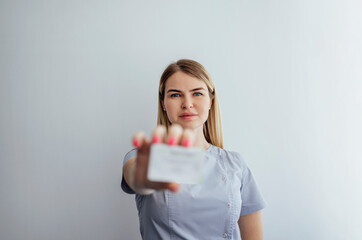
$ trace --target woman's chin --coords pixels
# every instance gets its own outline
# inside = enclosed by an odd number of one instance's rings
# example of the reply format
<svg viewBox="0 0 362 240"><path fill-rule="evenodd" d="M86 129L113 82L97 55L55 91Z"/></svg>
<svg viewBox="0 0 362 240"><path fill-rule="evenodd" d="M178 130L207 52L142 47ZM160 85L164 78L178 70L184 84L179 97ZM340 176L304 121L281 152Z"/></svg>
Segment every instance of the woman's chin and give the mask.
<svg viewBox="0 0 362 240"><path fill-rule="evenodd" d="M187 129L189 129L194 130L200 127L200 124L197 123L193 121L179 121L175 123L179 124L182 128ZM202 125L201 127L203 127Z"/></svg>

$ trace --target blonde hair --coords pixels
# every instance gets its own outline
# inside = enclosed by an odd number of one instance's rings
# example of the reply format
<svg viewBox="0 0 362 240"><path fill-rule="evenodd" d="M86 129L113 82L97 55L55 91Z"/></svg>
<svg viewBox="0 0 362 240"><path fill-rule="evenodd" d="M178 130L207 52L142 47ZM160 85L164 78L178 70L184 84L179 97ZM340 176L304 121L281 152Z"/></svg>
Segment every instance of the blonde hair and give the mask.
<svg viewBox="0 0 362 240"><path fill-rule="evenodd" d="M163 111L163 107L162 103L164 99L164 95L166 82L169 77L175 73L179 71L188 74L197 78L203 81L207 86L212 103L208 118L203 127L203 132L205 137L208 142L218 147L223 148L223 141L221 119L220 108L219 103L214 84L211 77L204 67L199 63L193 60L186 59L182 59L178 61L170 64L164 71L160 79L159 88L158 115L157 120L157 124L166 126L167 129L171 124L169 120L165 111Z"/></svg>

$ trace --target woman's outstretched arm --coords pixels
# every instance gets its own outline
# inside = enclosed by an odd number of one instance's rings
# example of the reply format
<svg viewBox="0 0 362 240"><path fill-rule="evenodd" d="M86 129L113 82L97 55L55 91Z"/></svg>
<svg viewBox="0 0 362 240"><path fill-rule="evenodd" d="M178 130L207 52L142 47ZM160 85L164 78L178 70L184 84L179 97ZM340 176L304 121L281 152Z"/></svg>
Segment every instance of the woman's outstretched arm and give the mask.
<svg viewBox="0 0 362 240"><path fill-rule="evenodd" d="M147 178L148 165L149 161L151 145L157 143L170 142L170 138L174 140L174 144L183 144L187 139L189 144L192 144L193 140L193 136L191 130L184 130L179 126L175 124L170 127L168 133L166 133L166 128L162 126L158 126L153 133L152 142L148 141L143 132L136 133L133 138L133 142L137 150L137 156L127 161L123 168L123 175L125 180L131 189L133 189L136 193L144 195L150 194L157 190L163 190L167 189L172 191L177 192L179 188L179 184L175 183L165 182L159 182L149 181Z"/></svg>

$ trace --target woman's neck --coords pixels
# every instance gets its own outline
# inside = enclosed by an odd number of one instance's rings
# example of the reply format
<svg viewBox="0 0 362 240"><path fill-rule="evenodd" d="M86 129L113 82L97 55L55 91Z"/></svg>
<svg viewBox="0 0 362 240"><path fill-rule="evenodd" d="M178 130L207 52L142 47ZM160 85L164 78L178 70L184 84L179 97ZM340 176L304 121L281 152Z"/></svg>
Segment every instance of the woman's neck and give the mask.
<svg viewBox="0 0 362 240"><path fill-rule="evenodd" d="M195 136L194 140L194 144L192 144L196 147L198 147L206 150L207 149L208 149L210 145L207 141L205 137L203 132L203 128L198 128L200 129L195 129L194 132Z"/></svg>

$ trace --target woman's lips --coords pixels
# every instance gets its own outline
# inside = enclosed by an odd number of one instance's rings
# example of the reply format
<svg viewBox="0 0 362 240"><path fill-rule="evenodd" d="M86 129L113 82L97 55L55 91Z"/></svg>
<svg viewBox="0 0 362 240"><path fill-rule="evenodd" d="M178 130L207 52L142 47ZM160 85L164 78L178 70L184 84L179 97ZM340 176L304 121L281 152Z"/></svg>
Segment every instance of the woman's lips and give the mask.
<svg viewBox="0 0 362 240"><path fill-rule="evenodd" d="M197 117L197 114L189 113L184 113L186 114L182 114L181 113L180 118L185 119L191 119L195 117L196 115Z"/></svg>

